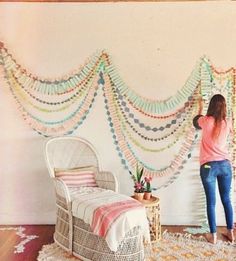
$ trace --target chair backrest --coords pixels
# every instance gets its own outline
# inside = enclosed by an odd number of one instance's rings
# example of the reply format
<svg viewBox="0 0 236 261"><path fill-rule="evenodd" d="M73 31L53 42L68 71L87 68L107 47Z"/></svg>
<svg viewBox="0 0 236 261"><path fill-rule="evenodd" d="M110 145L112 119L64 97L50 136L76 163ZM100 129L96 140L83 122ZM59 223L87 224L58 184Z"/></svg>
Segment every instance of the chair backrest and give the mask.
<svg viewBox="0 0 236 261"><path fill-rule="evenodd" d="M90 166L94 166L100 169L98 155L95 150L93 146L86 140L81 138L75 137L69 136L71 137L62 136L64 137L57 137L49 139L46 143L45 152L45 156L49 173L51 177L55 177L54 172L55 168L62 169L66 169L79 167Z"/></svg>

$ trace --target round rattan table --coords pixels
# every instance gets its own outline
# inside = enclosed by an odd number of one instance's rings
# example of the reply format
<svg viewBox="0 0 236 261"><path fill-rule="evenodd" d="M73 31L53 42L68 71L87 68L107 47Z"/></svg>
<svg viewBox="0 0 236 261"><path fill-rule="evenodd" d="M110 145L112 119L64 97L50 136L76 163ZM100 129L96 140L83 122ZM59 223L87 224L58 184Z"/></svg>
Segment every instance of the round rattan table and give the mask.
<svg viewBox="0 0 236 261"><path fill-rule="evenodd" d="M160 212L160 199L156 197L152 196L149 201L144 199L138 201L140 202L145 206L148 220L149 222L150 234L151 238L151 242L156 242L160 240L161 238L161 231Z"/></svg>

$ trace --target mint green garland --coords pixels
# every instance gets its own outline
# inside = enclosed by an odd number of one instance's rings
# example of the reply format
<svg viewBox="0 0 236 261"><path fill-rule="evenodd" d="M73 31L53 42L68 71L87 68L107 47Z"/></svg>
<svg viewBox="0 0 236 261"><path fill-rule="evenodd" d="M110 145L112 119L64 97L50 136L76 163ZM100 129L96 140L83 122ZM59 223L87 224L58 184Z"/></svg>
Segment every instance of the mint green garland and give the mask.
<svg viewBox="0 0 236 261"><path fill-rule="evenodd" d="M177 106L186 101L187 97L191 96L197 87L200 80L200 67L201 61L195 67L187 81L184 86L180 91L177 91L177 94L164 101L155 101L140 97L138 94L126 86L121 79L116 71L115 66L111 65L107 67L107 72L114 84L121 94L127 98L132 104L141 110L145 112L149 112L155 114L163 114L174 109Z"/></svg>
<svg viewBox="0 0 236 261"><path fill-rule="evenodd" d="M48 80L39 79L35 77L28 73L23 69L12 59L11 55L6 52L3 54L1 54L1 62L4 66L7 72L12 71L14 75L18 80L24 87L35 91L45 95L60 95L73 89L90 75L93 70L95 70L96 75L99 71L93 68L96 67L100 69L101 52L95 54L83 68L78 72L64 79L50 81ZM98 66L95 65L98 64Z"/></svg>

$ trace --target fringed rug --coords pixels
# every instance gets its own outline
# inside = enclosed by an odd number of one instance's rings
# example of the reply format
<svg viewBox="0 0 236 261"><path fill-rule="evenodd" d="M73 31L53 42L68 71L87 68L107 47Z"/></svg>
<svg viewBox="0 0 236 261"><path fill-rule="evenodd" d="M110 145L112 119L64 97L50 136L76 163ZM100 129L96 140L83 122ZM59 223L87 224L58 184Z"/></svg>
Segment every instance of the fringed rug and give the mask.
<svg viewBox="0 0 236 261"><path fill-rule="evenodd" d="M165 261L173 261L177 260L182 261L186 260L203 261L236 261L236 244L232 244L218 240L217 244L215 245L206 242L205 238L201 237L195 237L189 234L176 234L164 232L161 241L145 248L145 261L152 261L156 260ZM45 245L39 253L37 261L78 261L79 259L74 257L68 256L69 255L55 244Z"/></svg>

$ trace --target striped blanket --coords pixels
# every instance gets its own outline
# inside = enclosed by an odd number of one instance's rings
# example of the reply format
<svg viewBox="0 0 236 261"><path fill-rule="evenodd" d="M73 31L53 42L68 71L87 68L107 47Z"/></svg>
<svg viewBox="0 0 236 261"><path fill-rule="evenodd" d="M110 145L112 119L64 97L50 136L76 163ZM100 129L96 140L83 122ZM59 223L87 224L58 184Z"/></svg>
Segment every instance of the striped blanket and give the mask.
<svg viewBox="0 0 236 261"><path fill-rule="evenodd" d="M142 230L143 235L146 240L150 240L148 219L147 221L145 207L141 203L125 195L122 195L109 190L104 190L93 188L93 192L91 194L91 187L90 190L90 194L82 193L76 199L72 201L72 209L73 215L81 219L86 223L90 224L90 226L94 234L104 237L108 245L112 251L117 251L118 246L124 238L126 233L136 226L140 226Z"/></svg>

